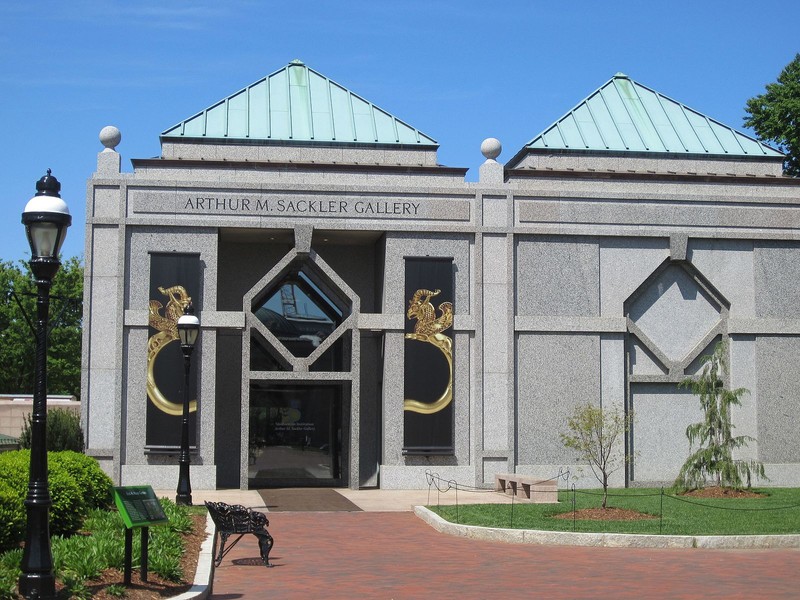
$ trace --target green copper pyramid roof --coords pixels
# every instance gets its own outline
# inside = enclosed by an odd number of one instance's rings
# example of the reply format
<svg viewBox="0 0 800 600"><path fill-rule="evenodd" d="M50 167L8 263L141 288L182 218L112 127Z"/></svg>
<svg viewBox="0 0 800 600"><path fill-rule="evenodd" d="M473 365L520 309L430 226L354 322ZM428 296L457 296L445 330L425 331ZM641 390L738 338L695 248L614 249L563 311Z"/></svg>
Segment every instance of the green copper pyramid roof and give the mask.
<svg viewBox="0 0 800 600"><path fill-rule="evenodd" d="M618 73L569 112L526 145L526 149L577 150L670 153L727 156L782 157L781 153L756 140L634 81L622 73Z"/></svg>
<svg viewBox="0 0 800 600"><path fill-rule="evenodd" d="M297 59L286 66L161 133L163 138L181 138L231 140L287 141L428 146L437 146L436 141L357 95L310 68Z"/></svg>

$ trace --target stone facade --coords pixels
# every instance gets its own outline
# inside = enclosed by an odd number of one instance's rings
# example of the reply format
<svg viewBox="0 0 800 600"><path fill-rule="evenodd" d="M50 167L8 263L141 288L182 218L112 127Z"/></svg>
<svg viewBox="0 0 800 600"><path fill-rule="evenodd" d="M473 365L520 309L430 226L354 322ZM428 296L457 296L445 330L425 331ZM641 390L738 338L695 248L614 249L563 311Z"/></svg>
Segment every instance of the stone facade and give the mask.
<svg viewBox="0 0 800 600"><path fill-rule="evenodd" d="M582 468L558 438L575 406L586 402L635 410L634 434L617 451L635 454L631 469L615 474L613 485L671 484L688 452L685 426L699 419L699 403L676 384L699 369L699 359L721 339L730 340L731 385L751 390L733 416L736 432L757 438L742 454L764 461L771 485L800 485L800 414L797 397L800 373L793 365L800 347L800 181L781 176L780 159L526 150L505 166L495 161L499 147L487 145L479 182L464 182L465 170L438 166L435 149L425 148L174 140L162 137L162 158L133 161L134 173L120 173L120 157L111 146L99 154L87 197L83 415L88 451L99 459L117 483L168 487L178 480L175 454L151 454L145 446L149 257L154 251L199 253L201 268L201 341L192 361L199 375L198 447L190 468L194 488L248 487L252 406L257 391L278 383L335 386L341 395L338 436L341 471L327 483L352 487L425 488L428 469L462 484L491 488L496 473L519 473L547 480L565 469L578 474ZM412 256L452 258L455 274L453 453L419 456L403 454L404 331L408 298L404 297L404 258ZM341 340L346 366L335 371L315 370L314 358L294 358L253 317L253 302L293 264L301 264L342 297L350 312L324 350ZM259 343L268 346L280 369L252 369ZM578 485L597 485L586 468Z"/></svg>

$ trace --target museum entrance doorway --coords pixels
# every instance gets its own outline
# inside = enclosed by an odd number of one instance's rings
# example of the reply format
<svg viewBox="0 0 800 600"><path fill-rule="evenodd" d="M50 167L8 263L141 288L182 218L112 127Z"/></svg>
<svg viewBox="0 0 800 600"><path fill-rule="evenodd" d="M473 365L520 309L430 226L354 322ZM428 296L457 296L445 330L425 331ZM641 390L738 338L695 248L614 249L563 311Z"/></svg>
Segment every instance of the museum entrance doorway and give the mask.
<svg viewBox="0 0 800 600"><path fill-rule="evenodd" d="M252 383L250 390L248 472L249 488L306 486L313 487L343 485L342 468L342 410L344 390L342 384L301 384L258 381Z"/></svg>

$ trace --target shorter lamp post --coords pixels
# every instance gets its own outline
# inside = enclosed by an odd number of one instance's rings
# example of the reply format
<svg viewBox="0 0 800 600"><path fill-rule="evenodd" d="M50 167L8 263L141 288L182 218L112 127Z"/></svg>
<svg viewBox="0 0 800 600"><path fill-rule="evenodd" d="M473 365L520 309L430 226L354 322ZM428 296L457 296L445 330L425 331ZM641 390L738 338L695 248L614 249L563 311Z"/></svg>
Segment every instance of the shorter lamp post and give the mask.
<svg viewBox="0 0 800 600"><path fill-rule="evenodd" d="M49 510L52 503L49 492L46 438L47 398L47 363L48 320L51 283L60 266L58 255L72 219L67 206L60 196L60 184L48 168L47 174L36 183L37 194L26 204L22 217L31 250L30 268L35 278L37 291L36 352L34 370L33 408L31 418L31 446L28 493L25 502L27 514L26 536L19 581L19 591L26 598L55 598L55 581L49 529Z"/></svg>
<svg viewBox="0 0 800 600"><path fill-rule="evenodd" d="M194 314L193 306L189 304L184 314L178 319L177 327L184 359L184 387L180 454L179 459L179 476L176 499L176 504L183 505L192 505L191 486L189 468L190 461L189 444L189 396L191 356L199 334L200 326L200 321Z"/></svg>

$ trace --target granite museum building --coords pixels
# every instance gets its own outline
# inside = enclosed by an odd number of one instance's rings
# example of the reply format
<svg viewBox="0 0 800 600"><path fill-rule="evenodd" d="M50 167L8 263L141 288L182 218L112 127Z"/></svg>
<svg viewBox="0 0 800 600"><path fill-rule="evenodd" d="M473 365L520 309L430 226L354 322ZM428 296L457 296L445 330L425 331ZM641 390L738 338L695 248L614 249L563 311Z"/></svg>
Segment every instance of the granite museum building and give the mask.
<svg viewBox="0 0 800 600"><path fill-rule="evenodd" d="M490 486L496 473L519 472L545 479L580 466L558 437L576 406L587 402L634 412L634 429L617 451L635 456L630 468L617 474L613 485L671 484L689 451L685 426L700 419L699 401L677 383L699 370L700 360L721 340L729 341L730 385L750 390L733 416L736 432L756 438L741 454L764 462L771 485L800 485L800 369L800 181L782 176L782 154L622 74L616 74L501 165L499 141L486 139L478 182L465 182L466 169L439 165L435 140L297 60L161 133L161 157L133 160L133 173L121 172L118 130L106 127L87 195L82 411L87 447L119 484L171 488L177 480L184 369L174 323L191 303L203 326L191 369L191 478L194 488L320 485L423 489L426 469L465 485ZM597 484L587 472L580 484Z"/></svg>

